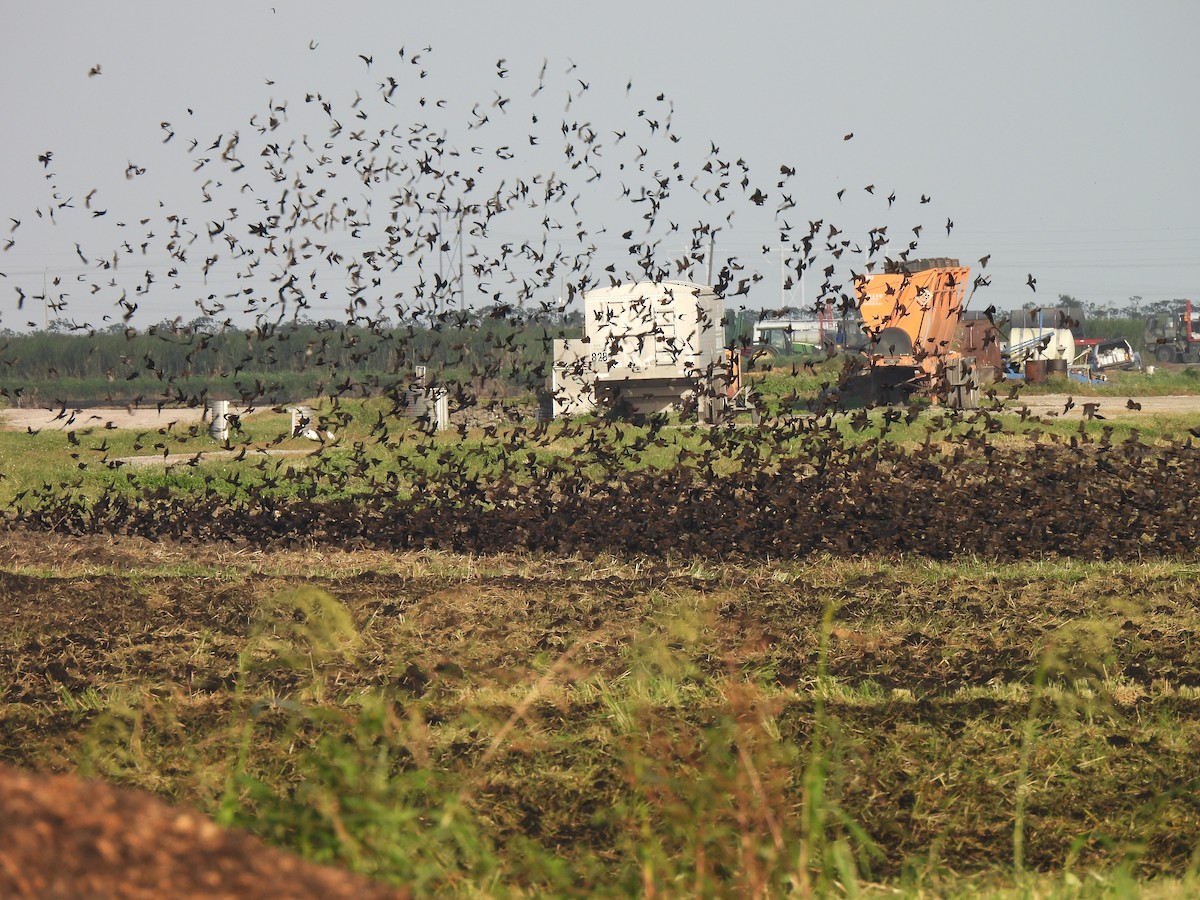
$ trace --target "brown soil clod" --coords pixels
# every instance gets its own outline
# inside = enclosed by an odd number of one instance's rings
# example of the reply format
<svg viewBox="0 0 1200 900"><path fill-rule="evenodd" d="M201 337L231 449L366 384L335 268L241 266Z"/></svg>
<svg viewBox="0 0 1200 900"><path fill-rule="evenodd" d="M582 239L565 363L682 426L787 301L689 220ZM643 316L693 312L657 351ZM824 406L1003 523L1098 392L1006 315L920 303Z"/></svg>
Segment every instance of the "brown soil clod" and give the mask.
<svg viewBox="0 0 1200 900"><path fill-rule="evenodd" d="M390 888L354 874L310 863L292 854L269 847L252 835L223 829L197 811L173 807L145 793L66 775L37 775L0 764L0 895L9 898L177 898L296 898L396 898L408 896L406 891Z"/></svg>

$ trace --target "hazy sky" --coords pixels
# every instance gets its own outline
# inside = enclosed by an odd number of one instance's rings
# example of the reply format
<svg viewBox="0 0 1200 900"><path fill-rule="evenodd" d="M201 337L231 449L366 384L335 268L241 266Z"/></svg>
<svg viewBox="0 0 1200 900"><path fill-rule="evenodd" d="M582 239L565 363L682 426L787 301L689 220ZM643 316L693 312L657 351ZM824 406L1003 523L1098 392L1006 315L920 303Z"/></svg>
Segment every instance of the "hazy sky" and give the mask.
<svg viewBox="0 0 1200 900"><path fill-rule="evenodd" d="M993 280L972 303L1005 309L1067 293L1090 302L1124 305L1135 294L1149 301L1200 295L1199 118L1190 98L1199 82L1200 7L1190 2L936 2L742 3L692 2L321 3L284 0L77 3L8 1L0 44L5 140L1 141L0 247L0 328L42 323L41 303L27 299L54 276L71 289L63 315L98 324L122 287L132 299L144 270L155 270L134 324L196 314L204 290L225 297L243 285L232 269L204 277L199 264L222 239L204 234L238 212L229 229L244 234L258 201L276 199L258 148L309 138L315 157L342 154L347 134L424 125L459 149L462 172L493 188L553 172L583 197L576 208L594 272L628 270L631 240L657 241L658 253L681 253L698 221L718 224L717 258L733 256L761 278L740 301L756 307L781 303L780 223L791 226L793 242L822 219L820 250L832 223L855 250L868 246L871 228L887 227L888 252L901 251L920 228L919 256L957 256ZM373 195L372 224L353 235L347 218L329 239L350 255L381 239L387 191L357 186L342 174L328 184L355 211ZM163 219L184 214L199 238L185 265L168 279ZM563 152L562 127L593 129L602 148L580 169ZM647 227L645 205L630 202L655 173L674 179L661 217ZM532 239L541 212L513 217L479 243ZM196 168L207 147L238 132L245 171L221 166L221 144ZM729 163L733 184L714 205L715 177L702 168L712 160ZM134 251L115 274L98 265L127 240ZM576 221L562 202L558 238L567 246ZM836 265L857 271L866 260L849 250ZM272 109L280 110L276 131L255 134ZM335 295L317 314L335 314L347 304ZM335 141L326 132L335 116L345 128ZM768 196L760 207L748 200L756 188ZM385 291L405 289L399 273Z"/></svg>

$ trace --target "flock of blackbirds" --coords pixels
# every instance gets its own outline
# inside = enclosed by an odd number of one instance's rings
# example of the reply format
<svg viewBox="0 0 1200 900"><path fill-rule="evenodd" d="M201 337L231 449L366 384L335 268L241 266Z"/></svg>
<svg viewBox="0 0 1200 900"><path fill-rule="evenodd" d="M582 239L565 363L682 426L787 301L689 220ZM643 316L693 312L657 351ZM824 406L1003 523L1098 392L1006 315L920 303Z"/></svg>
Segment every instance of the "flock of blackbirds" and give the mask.
<svg viewBox="0 0 1200 900"><path fill-rule="evenodd" d="M628 82L626 117L604 125L587 103L594 83L569 62L557 83L544 62L531 85L514 86L516 66L501 58L481 101L461 110L434 92L427 48L361 56L370 87L347 98L312 89L296 101L273 98L241 127L202 137L171 121L161 122L162 143L182 147L198 182L194 206L171 210L163 204L115 224L119 240L101 250L73 237L72 226L111 214L96 198L106 188L72 190L59 182L52 148L36 158L49 192L46 204L11 217L10 249L26 216L53 219L68 237L86 272L56 275L48 286L15 284L18 310L35 297L81 335L116 325L136 336L148 309L169 300L178 310L174 322L156 325L165 340L201 345L217 333L242 328L255 351L284 339L295 323L339 309L329 338L404 348L434 339L461 359L467 333L490 321L539 330L545 351L589 288L632 281L711 280L731 311L747 299L782 243L785 287L816 278L811 303L853 308L857 279L917 254L921 224L897 240L884 223L856 238L820 216L797 226L796 165L782 164L766 178L707 138L699 151L675 128L673 101L653 91L641 102ZM514 550L774 557L809 553L914 552L948 559L965 552L1008 558L1047 554L1118 557L1195 551L1200 478L1192 440L1154 446L1101 434L1040 432L1020 443L994 439L1014 426L993 391L990 407L970 413L899 407L882 414L883 433L863 441L846 437L874 422L865 412L806 406L799 395L759 423L679 428L661 417L547 423L516 403L483 403L479 380L446 380L458 426L449 436L401 424L410 401L408 371L366 390L329 362L326 433L346 433L350 422L338 399L357 388L388 398L365 438L322 446L301 466L233 433L237 465L205 466L199 453L189 461L201 485L184 490L107 457L103 429L73 431L81 466L75 480L23 487L6 526L265 544L284 542L488 552ZM766 214L779 239L752 261L720 250L743 216ZM496 328L474 372L500 377L515 348L512 329ZM162 395L144 402L204 404L206 397L160 371ZM229 394L245 404L265 403L263 386L230 373ZM926 425L918 447L891 439L891 428ZM493 414L469 427L461 414L485 405ZM124 179L151 178L145 166L129 163ZM881 215L897 200L880 190ZM104 81L98 64L85 77Z"/></svg>
<svg viewBox="0 0 1200 900"><path fill-rule="evenodd" d="M1167 446L1143 444L1136 433L1117 441L1110 426L1096 436L1083 427L1068 438L1035 425L1022 442L997 441L1012 429L1009 413L893 410L884 415L884 434L855 444L837 426L844 413L790 416L764 427L713 428L687 441L683 430L654 419L642 424L574 424L566 435L553 426L517 424L472 441L470 450L433 437L385 467L386 445L363 445L295 470L252 450L245 466L257 455L257 476L205 474L205 489L186 494L155 477L139 492L111 490L96 500L65 484L43 486L10 516L8 525L70 533L130 534L156 540L226 541L245 546L309 545L389 549L441 549L472 553L523 551L592 555L609 553L723 559L777 559L809 554L912 553L950 561L965 554L1002 559L1070 557L1115 559L1194 554L1200 517L1200 450L1190 439ZM923 421L926 439L916 446L888 439L887 430ZM335 485L346 489L336 497L325 493Z"/></svg>

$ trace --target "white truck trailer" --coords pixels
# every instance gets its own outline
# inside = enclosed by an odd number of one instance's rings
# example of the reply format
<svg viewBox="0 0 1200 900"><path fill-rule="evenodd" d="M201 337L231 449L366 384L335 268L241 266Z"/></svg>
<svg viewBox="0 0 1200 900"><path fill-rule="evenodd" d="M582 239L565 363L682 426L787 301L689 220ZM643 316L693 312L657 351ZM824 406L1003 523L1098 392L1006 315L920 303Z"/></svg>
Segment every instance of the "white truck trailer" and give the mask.
<svg viewBox="0 0 1200 900"><path fill-rule="evenodd" d="M710 421L721 416L738 385L724 346L724 301L709 287L687 281L642 282L592 290L584 294L584 335L581 339L555 340L551 378L554 416L583 414L602 409L640 415L694 409L700 419Z"/></svg>

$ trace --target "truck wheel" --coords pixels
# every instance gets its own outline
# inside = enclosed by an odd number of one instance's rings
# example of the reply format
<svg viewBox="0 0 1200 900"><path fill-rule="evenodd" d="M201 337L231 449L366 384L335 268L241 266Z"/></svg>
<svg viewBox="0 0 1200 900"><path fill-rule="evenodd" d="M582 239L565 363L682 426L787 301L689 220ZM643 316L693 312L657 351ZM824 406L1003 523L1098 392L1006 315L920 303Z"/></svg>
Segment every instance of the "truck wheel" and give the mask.
<svg viewBox="0 0 1200 900"><path fill-rule="evenodd" d="M903 385L899 384L882 384L879 389L879 404L889 406L902 405L908 402L908 394Z"/></svg>
<svg viewBox="0 0 1200 900"><path fill-rule="evenodd" d="M1168 345L1159 345L1155 351L1155 357L1158 362L1164 363L1173 362L1175 355L1174 349Z"/></svg>

